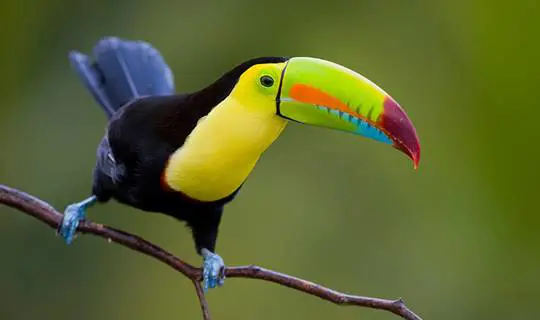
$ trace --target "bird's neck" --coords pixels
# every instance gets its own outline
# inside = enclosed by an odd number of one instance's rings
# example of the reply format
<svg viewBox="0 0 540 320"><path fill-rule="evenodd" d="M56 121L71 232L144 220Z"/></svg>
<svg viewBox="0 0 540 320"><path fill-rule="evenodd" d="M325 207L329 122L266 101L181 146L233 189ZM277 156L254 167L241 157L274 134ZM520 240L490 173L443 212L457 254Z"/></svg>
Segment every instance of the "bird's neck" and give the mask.
<svg viewBox="0 0 540 320"><path fill-rule="evenodd" d="M225 99L206 116L202 118L183 144L171 157L165 172L165 181L169 187L199 201L216 201L231 195L245 180L262 154L280 134L288 121L275 115L271 108L257 108L257 106L246 106L232 95Z"/></svg>

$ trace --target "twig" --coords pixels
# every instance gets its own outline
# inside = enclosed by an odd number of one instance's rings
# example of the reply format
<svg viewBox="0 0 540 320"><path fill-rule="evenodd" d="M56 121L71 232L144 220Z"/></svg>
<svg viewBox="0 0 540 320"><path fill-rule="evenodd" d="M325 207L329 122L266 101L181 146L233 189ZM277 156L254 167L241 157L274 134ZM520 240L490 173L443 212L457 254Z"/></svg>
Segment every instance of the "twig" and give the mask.
<svg viewBox="0 0 540 320"><path fill-rule="evenodd" d="M201 282L198 280L193 280L193 281L195 288L200 304L203 317L204 320L209 320L211 319L207 302Z"/></svg>
<svg viewBox="0 0 540 320"><path fill-rule="evenodd" d="M224 274L229 278L246 278L257 279L271 282L288 287L339 305L351 305L389 311L408 320L423 320L408 308L402 299L391 300L345 294L319 285L312 282L263 268L258 266L251 265L249 266L227 267ZM199 299L204 320L210 320L209 309L200 283L202 276L201 269L183 261L168 252L138 236L106 226L88 221L84 221L79 225L78 232L92 234L122 245L152 257L168 265L193 281ZM37 198L18 190L0 184L0 203L9 206L34 217L53 228L57 229L62 219L62 215L49 204Z"/></svg>

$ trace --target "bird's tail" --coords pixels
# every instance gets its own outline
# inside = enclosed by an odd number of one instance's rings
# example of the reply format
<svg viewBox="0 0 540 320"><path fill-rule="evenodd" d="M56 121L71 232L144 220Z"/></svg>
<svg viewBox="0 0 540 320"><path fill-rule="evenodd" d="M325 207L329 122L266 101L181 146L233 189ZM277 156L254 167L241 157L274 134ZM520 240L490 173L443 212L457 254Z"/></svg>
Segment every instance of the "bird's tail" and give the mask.
<svg viewBox="0 0 540 320"><path fill-rule="evenodd" d="M152 95L173 95L175 90L172 72L159 52L148 43L141 41L127 41L114 37L108 37L99 41L93 50L94 62L88 56L76 51L70 52L69 57L72 65L94 97L110 117L123 105L138 97Z"/></svg>

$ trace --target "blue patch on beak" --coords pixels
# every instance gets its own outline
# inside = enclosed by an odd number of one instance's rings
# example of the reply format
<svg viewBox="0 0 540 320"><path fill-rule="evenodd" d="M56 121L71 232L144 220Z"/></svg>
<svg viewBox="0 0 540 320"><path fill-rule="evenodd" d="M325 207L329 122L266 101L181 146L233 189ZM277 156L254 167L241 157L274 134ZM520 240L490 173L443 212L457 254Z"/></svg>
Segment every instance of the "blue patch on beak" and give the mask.
<svg viewBox="0 0 540 320"><path fill-rule="evenodd" d="M331 114L333 114L340 118L349 122L355 125L357 129L354 133L377 141L389 144L393 144L393 141L382 131L365 121L361 119L355 117L347 113L333 109L328 108L324 106L317 106L320 110L324 110Z"/></svg>
<svg viewBox="0 0 540 320"><path fill-rule="evenodd" d="M373 139L377 141L389 144L393 143L391 139L383 132L367 122L363 120L359 119L356 119L359 121L358 128L356 132L358 134L365 137Z"/></svg>

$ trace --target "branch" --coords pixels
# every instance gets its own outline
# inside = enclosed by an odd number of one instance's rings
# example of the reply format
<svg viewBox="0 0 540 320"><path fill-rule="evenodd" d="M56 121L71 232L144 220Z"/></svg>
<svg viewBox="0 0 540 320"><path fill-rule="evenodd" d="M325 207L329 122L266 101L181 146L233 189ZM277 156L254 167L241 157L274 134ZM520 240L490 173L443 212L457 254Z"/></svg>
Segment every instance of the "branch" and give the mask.
<svg viewBox="0 0 540 320"><path fill-rule="evenodd" d="M402 299L391 300L352 295L341 293L308 281L253 265L249 266L229 267L225 268L225 275L229 278L249 278L272 282L322 299L340 305L350 305L388 311L408 320L423 320L408 308ZM183 261L168 252L138 236L100 224L88 221L82 221L78 228L79 232L101 237L152 257L168 265L181 273L193 282L199 299L204 320L210 320L209 309L200 282L202 278L202 273L201 269ZM35 197L23 192L0 184L0 203L19 210L47 224L56 230L61 222L63 215L47 203Z"/></svg>
<svg viewBox="0 0 540 320"><path fill-rule="evenodd" d="M211 319L207 302L201 282L197 279L193 279L195 280L192 280L199 300L204 320L209 320Z"/></svg>

